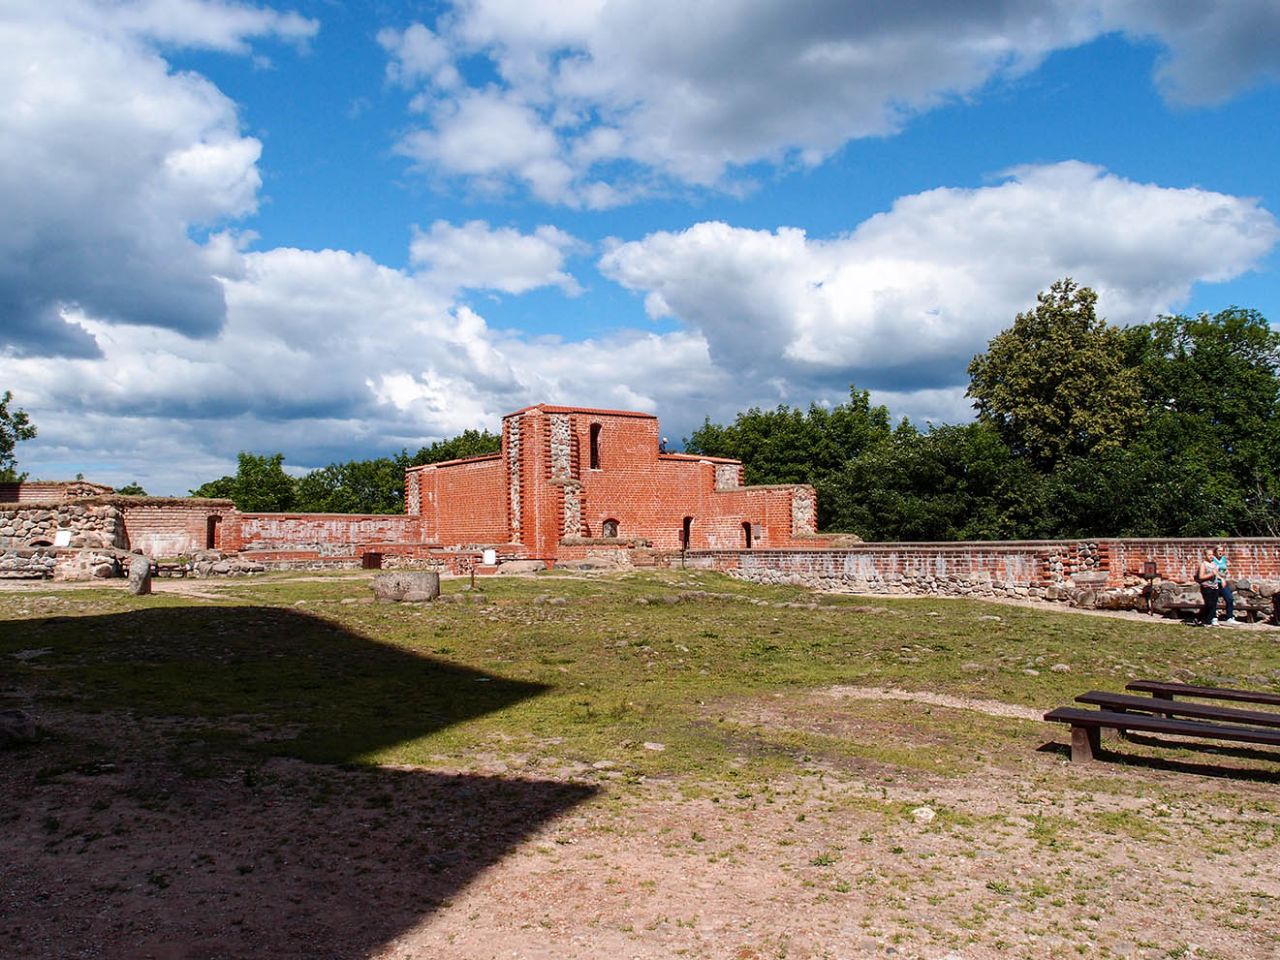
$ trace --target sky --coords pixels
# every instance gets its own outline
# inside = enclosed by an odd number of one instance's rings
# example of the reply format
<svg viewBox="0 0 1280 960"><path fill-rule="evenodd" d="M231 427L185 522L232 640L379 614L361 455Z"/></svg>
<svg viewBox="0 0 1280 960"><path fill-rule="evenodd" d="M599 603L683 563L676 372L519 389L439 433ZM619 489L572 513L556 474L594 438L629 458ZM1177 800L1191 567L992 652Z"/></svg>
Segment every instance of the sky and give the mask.
<svg viewBox="0 0 1280 960"><path fill-rule="evenodd" d="M0 382L40 431L15 452L32 479L86 479L177 495L234 470L237 452L283 453L290 472L399 452L474 428L498 431L502 414L536 402L654 412L675 447L707 418L724 423L751 406L838 404L853 386L918 424L968 420L967 362L1059 277L1097 289L1100 313L1116 325L1241 305L1280 319L1280 4L1277 0L680 0L515 0L254 4L217 0L0 0Z"/></svg>

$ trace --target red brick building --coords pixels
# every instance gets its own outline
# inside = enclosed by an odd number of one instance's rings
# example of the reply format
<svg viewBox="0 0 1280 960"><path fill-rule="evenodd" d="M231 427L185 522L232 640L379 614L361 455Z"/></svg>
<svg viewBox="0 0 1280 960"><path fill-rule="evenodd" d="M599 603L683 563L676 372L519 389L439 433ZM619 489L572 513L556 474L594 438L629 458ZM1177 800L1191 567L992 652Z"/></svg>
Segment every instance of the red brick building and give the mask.
<svg viewBox="0 0 1280 960"><path fill-rule="evenodd" d="M799 545L816 533L816 500L813 488L806 485L743 487L740 461L661 452L658 418L642 413L537 404L503 418L501 454L410 468L406 474L406 510L420 519L422 539L439 544L520 544L526 557L550 560L583 555L589 548L645 546L658 550L776 548Z"/></svg>

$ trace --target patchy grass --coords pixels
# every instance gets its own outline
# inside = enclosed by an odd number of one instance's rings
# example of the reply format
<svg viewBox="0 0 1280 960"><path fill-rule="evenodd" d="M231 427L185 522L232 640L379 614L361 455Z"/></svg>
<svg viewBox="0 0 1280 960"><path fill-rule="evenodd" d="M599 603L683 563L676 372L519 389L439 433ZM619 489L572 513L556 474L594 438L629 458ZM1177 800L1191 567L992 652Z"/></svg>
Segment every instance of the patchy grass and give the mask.
<svg viewBox="0 0 1280 960"><path fill-rule="evenodd" d="M445 583L446 604L371 605L366 579L341 576L204 581L222 600L164 594L137 599L115 590L0 594L0 658L31 648L51 648L49 655L10 663L8 700L47 701L92 713L120 710L170 723L175 737L236 751L339 762L466 765L499 756L529 765L610 763L615 777L690 775L718 781L859 764L953 775L989 763L1018 763L1046 738L1043 725L915 704L814 700L810 692L836 685L890 686L1050 708L1091 687L1118 688L1135 676L1280 689L1280 649L1268 633L1190 632L1176 624L1136 622L954 600L818 598L795 588L757 586L688 571L591 578L488 579L472 594L461 581Z"/></svg>

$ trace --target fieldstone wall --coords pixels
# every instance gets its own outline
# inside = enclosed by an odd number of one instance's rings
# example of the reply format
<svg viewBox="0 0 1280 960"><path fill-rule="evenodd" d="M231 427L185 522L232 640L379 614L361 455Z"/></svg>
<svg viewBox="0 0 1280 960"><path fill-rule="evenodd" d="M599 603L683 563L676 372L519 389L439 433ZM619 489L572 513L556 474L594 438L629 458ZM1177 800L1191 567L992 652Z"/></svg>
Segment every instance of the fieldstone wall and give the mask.
<svg viewBox="0 0 1280 960"><path fill-rule="evenodd" d="M740 488L741 484L742 465L737 463L715 463L715 490L728 490Z"/></svg>
<svg viewBox="0 0 1280 960"><path fill-rule="evenodd" d="M521 498L521 421L519 416L510 416L504 419L504 430L506 434L506 455L509 507L509 526L512 541L520 541L522 536Z"/></svg>
<svg viewBox="0 0 1280 960"><path fill-rule="evenodd" d="M1148 597L1174 595L1164 585L1182 585L1187 599L1196 595L1193 579L1198 557L1210 546L1226 550L1231 578L1248 601L1269 601L1280 578L1280 538L1219 539L1133 539L1070 541L916 543L870 543L838 548L792 550L690 551L685 561L688 566L721 571L735 577L761 583L802 585L822 591L962 597L1003 597L1071 604L1084 607L1145 608ZM1154 587L1149 587L1142 567L1149 562L1155 566Z"/></svg>
<svg viewBox="0 0 1280 960"><path fill-rule="evenodd" d="M816 493L812 487L797 485L792 494L792 536L802 536L815 533L817 528L816 499Z"/></svg>
<svg viewBox="0 0 1280 960"><path fill-rule="evenodd" d="M126 543L123 514L118 507L108 504L47 503L6 506L0 509L0 547L54 546L59 531L70 531L69 541L61 546L76 547L124 547Z"/></svg>
<svg viewBox="0 0 1280 960"><path fill-rule="evenodd" d="M549 431L549 458L552 479L566 479L572 476L572 436L570 418L564 414L553 414L548 417Z"/></svg>

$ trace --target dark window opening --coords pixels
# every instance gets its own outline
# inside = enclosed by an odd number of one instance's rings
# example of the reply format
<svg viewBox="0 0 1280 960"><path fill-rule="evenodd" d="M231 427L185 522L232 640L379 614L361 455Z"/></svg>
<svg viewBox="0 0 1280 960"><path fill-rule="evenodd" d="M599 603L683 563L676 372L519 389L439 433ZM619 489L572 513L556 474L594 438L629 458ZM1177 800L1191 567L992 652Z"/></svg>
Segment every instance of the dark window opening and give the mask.
<svg viewBox="0 0 1280 960"><path fill-rule="evenodd" d="M205 548L211 550L220 548L220 534L221 516L210 516L207 518L206 531L206 539Z"/></svg>
<svg viewBox="0 0 1280 960"><path fill-rule="evenodd" d="M601 425L597 423L590 426L590 469L600 469L600 439Z"/></svg>
<svg viewBox="0 0 1280 960"><path fill-rule="evenodd" d="M686 550L690 549L691 543L691 534L693 521L694 517L686 516L683 520L683 524L681 534L681 549Z"/></svg>
<svg viewBox="0 0 1280 960"><path fill-rule="evenodd" d="M744 540L745 549L751 549L753 540L752 525L749 521L744 521L742 525Z"/></svg>
<svg viewBox="0 0 1280 960"><path fill-rule="evenodd" d="M603 538L617 538L619 534L619 522L615 519L607 519L602 522L601 532Z"/></svg>

